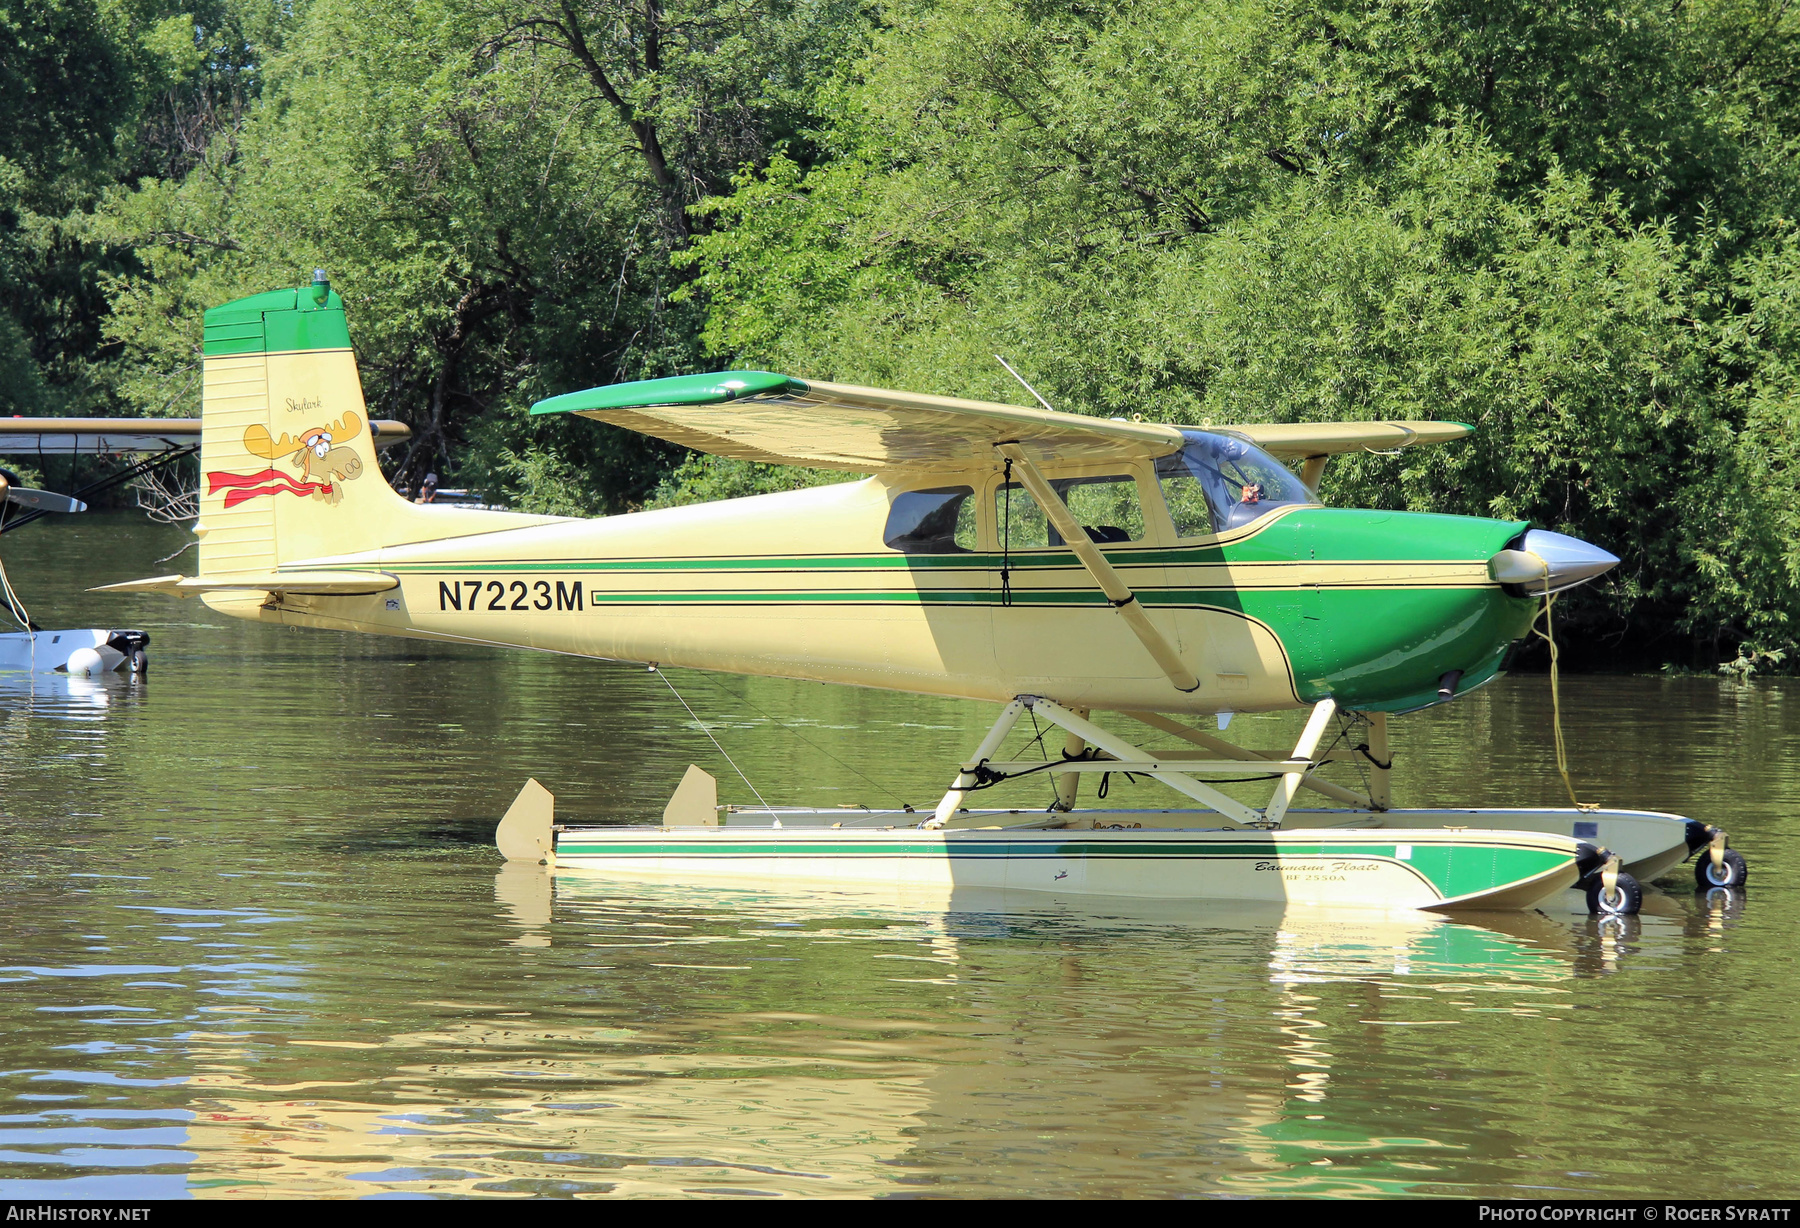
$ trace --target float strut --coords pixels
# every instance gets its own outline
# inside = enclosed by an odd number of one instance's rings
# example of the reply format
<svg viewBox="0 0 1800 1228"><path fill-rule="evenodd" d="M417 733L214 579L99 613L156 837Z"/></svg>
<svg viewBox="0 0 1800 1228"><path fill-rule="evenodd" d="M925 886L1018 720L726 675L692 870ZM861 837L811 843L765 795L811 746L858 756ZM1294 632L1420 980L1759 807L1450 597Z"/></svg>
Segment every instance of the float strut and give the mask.
<svg viewBox="0 0 1800 1228"><path fill-rule="evenodd" d="M1026 708L1025 701L1016 698L1005 706L996 722L978 747L971 762L976 768L993 757ZM919 824L925 828L939 828L961 808L967 790L980 783L980 778L972 770L960 770L951 786L938 805L932 817Z"/></svg>
<svg viewBox="0 0 1800 1228"><path fill-rule="evenodd" d="M1157 713L1129 710L1123 710L1122 714L1140 722L1216 752L1228 758L1264 766L1284 762L1285 756L1276 752L1255 751L1246 749ZM1311 790L1356 809L1380 811L1387 809L1386 805L1374 805L1370 798L1309 773L1303 780L1301 787Z"/></svg>
<svg viewBox="0 0 1800 1228"><path fill-rule="evenodd" d="M1072 711L1042 697L1028 697L1034 712L1070 733L1081 736L1087 744L1117 760L1128 762L1154 760L1155 756ZM1164 784L1212 809L1231 821L1247 826L1260 822L1262 817L1257 811L1183 772L1164 769L1147 773Z"/></svg>
<svg viewBox="0 0 1800 1228"><path fill-rule="evenodd" d="M1392 753L1389 741L1388 712L1368 712L1369 727L1368 748L1366 756L1370 763L1369 795L1373 810L1386 811L1392 807L1391 780Z"/></svg>
<svg viewBox="0 0 1800 1228"><path fill-rule="evenodd" d="M943 826L960 808L967 791L983 782L983 769L1023 711L1029 707L1040 716L1122 765L1146 765L1135 768L1208 807L1232 822L1248 827L1263 822L1263 814L1168 764L1156 764L1154 756L1075 712L1040 696L1022 696L1007 706L972 760L968 761L932 816L919 825L929 830ZM1108 759L1097 757L1080 764L1082 770L1108 770ZM1053 762L1052 767L1076 767ZM995 779L995 771L989 771L987 779ZM1287 767L1287 763L1269 765Z"/></svg>
<svg viewBox="0 0 1800 1228"><path fill-rule="evenodd" d="M1273 829L1279 827L1299 788L1313 765L1312 759L1337 707L1335 700L1327 698L1315 704L1287 765L1289 769L1278 783L1264 817L1265 824Z"/></svg>
<svg viewBox="0 0 1800 1228"><path fill-rule="evenodd" d="M1055 776L1054 781L1055 801L1052 808L1057 811L1066 812L1073 810L1077 797L1081 774L1074 772L1068 772ZM1071 731L1066 734L1063 752L1065 758L1072 759L1080 757L1086 748L1086 740L1079 734ZM1087 709L1073 709L1076 715L1085 720L1091 715Z"/></svg>

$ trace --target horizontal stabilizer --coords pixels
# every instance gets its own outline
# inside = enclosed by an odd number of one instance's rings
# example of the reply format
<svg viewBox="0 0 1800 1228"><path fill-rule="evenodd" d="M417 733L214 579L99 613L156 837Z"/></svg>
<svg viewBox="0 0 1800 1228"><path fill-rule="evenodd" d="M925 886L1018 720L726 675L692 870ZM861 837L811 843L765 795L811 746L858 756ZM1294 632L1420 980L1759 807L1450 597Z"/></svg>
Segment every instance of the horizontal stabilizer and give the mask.
<svg viewBox="0 0 1800 1228"><path fill-rule="evenodd" d="M304 595L352 596L373 594L398 587L398 578L386 572L310 571L256 573L224 577L192 577L173 575L130 581L90 589L95 592L148 593L185 597L226 591L265 591Z"/></svg>

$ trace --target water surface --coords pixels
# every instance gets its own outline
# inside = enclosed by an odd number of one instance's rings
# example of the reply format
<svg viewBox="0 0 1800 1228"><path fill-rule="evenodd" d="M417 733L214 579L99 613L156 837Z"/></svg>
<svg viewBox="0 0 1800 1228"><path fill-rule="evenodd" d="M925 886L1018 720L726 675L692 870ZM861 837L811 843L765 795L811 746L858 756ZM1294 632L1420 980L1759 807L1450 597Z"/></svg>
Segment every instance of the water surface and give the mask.
<svg viewBox="0 0 1800 1228"><path fill-rule="evenodd" d="M1601 924L1562 909L1469 922L1345 912L960 898L948 913L897 899L631 884L503 866L489 843L494 822L527 775L554 789L561 818L614 823L656 816L690 761L716 774L727 801L753 799L658 676L621 664L247 626L188 602L85 594L87 586L193 566L181 531L99 515L6 534L0 556L42 624L140 626L153 634L149 681L0 678L0 1197L551 1195L779 1196L1348 1194L1793 1197L1800 1000L1792 934L1793 684L1652 678L1571 679L1563 704L1580 789L1594 801L1685 813L1727 826L1753 866L1748 898L1699 900L1678 877L1638 921ZM672 671L670 678L760 791L784 803L930 806L993 714L974 704ZM1546 679L1521 676L1396 723L1397 804L1558 804ZM1247 744L1292 742L1298 716L1237 721ZM1163 804L1157 786L1114 783L1115 804ZM1038 807L1049 787L1037 780L995 800Z"/></svg>

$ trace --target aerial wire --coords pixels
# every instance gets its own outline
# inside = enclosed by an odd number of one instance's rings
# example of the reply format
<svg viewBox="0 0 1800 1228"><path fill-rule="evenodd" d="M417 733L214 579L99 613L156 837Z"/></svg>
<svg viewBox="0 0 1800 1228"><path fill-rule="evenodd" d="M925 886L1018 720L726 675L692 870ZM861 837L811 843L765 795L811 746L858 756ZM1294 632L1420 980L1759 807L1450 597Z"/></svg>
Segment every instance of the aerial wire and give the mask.
<svg viewBox="0 0 1800 1228"><path fill-rule="evenodd" d="M1048 411L1056 412L1049 402L1002 357L996 353L995 358L1007 371L1016 380Z"/></svg>
<svg viewBox="0 0 1800 1228"><path fill-rule="evenodd" d="M1010 580L1010 503L1011 477L1013 462L1010 457L1005 460L1002 489L1003 510L1002 515L1002 538L1001 605L1009 607L1013 604ZM1049 412L1057 412L1043 396L1002 356L994 354L995 360Z"/></svg>
<svg viewBox="0 0 1800 1228"><path fill-rule="evenodd" d="M902 796L892 789L883 785L849 763L801 735L795 727L786 724L759 707L746 696L733 691L709 673L702 672L701 677L728 696L744 704L758 714L789 733L806 746L843 767L879 791L895 799L905 808L908 804Z"/></svg>
<svg viewBox="0 0 1800 1228"><path fill-rule="evenodd" d="M21 624L26 632L35 632L39 629L31 620L28 612L13 588L6 572L3 559L0 559L0 595L3 595L9 611ZM0 525L3 525L6 513L6 502L0 499ZM32 649L35 655L35 639Z"/></svg>
<svg viewBox="0 0 1800 1228"><path fill-rule="evenodd" d="M1002 526L1001 605L1010 607L1012 603L1010 579L1010 493L1012 488L1011 477L1013 462L1009 456L1005 459L1002 488L1003 509L1001 518Z"/></svg>
<svg viewBox="0 0 1800 1228"><path fill-rule="evenodd" d="M702 721L664 673L654 664L650 664L649 671L658 675L678 701L713 743L725 760L740 777L766 811L774 815L774 808L769 805L743 771L729 755L706 723Z"/></svg>

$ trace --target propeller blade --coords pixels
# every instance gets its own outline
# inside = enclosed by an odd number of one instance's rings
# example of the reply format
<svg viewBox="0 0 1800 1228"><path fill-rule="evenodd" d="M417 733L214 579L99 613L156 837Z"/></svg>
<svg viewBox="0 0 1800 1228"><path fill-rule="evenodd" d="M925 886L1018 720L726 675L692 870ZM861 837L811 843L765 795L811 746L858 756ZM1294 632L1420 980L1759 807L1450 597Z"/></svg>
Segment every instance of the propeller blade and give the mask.
<svg viewBox="0 0 1800 1228"><path fill-rule="evenodd" d="M87 503L62 494L9 485L3 490L6 500L34 510L61 513L77 513L87 510Z"/></svg>

